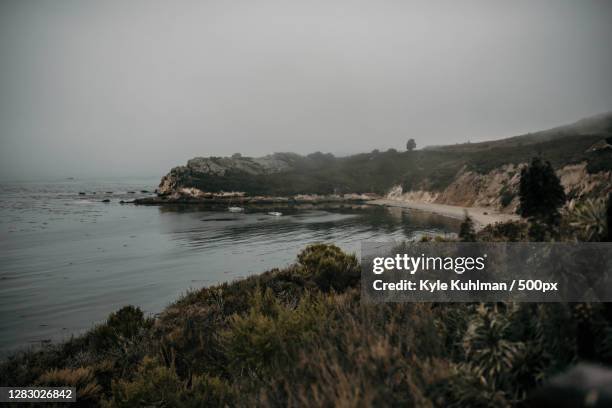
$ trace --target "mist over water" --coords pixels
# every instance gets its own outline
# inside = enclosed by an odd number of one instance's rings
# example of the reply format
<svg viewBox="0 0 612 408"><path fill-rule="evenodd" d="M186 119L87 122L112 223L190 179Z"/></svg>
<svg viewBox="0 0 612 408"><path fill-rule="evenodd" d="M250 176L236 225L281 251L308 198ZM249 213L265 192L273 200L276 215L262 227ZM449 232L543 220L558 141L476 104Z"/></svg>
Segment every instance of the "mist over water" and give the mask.
<svg viewBox="0 0 612 408"><path fill-rule="evenodd" d="M320 242L334 243L351 252L359 253L361 240L404 240L431 233L455 233L460 222L431 214L405 211L401 209L364 206L348 206L323 210L315 208L288 211L281 217L272 217L263 212L240 214L206 211L192 207L153 207L119 204L119 200L128 200L145 195L141 190L153 191L157 180L126 180L121 182L89 181L65 181L50 183L0 184L0 353L4 354L12 349L61 339L89 328L122 306L129 304L140 306L149 314L157 313L188 290L235 279L292 263L297 253L309 243ZM100 202L107 197L111 203Z"/></svg>
<svg viewBox="0 0 612 408"><path fill-rule="evenodd" d="M605 0L566 1L424 0L264 0L208 1L118 0L94 1L68 0L40 1L2 0L0 10L0 178L8 180L74 176L97 177L161 174L195 156L226 156L239 152L250 157L287 151L303 154L322 151L341 155L405 147L407 138L415 138L418 147L502 138L554 127L612 109L612 2Z"/></svg>

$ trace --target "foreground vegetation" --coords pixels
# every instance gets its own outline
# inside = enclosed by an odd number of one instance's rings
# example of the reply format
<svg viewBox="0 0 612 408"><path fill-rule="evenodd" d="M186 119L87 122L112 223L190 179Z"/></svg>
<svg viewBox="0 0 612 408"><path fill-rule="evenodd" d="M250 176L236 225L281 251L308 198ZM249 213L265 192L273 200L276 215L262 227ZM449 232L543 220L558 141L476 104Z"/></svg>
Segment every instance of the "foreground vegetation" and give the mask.
<svg viewBox="0 0 612 408"><path fill-rule="evenodd" d="M80 406L134 407L139 406L195 407L214 406L389 406L500 407L517 405L544 380L583 359L612 364L612 309L606 304L365 304L360 302L360 268L354 255L347 255L333 245L316 244L301 252L294 266L187 294L157 319L146 318L138 308L128 306L110 315L109 319L86 334L65 343L15 355L0 366L0 385L76 386ZM475 238L490 240L517 240L526 237L525 224L513 223L486 228Z"/></svg>

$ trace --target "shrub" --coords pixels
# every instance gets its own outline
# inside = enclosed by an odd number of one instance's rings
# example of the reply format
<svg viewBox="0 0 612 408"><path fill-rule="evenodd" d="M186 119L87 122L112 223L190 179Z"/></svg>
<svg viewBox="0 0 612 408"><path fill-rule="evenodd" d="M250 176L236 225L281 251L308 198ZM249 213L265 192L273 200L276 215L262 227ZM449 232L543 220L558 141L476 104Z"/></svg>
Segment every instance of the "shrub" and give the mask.
<svg viewBox="0 0 612 408"><path fill-rule="evenodd" d="M459 237L462 242L472 242L476 241L476 235L474 227L474 223L471 217L470 218L466 211L464 219L460 226Z"/></svg>
<svg viewBox="0 0 612 408"><path fill-rule="evenodd" d="M603 200L594 200L588 199L576 205L573 209L568 212L568 221L569 225L574 231L579 239L583 241L598 241L605 240L607 236L607 227L606 204Z"/></svg>
<svg viewBox="0 0 612 408"><path fill-rule="evenodd" d="M520 362L525 349L525 343L511 340L511 333L512 315L508 313L499 313L496 309L492 310L481 307L470 322L464 335L463 344L467 361L474 367L477 374L489 379L499 386L505 385L507 387L514 379L513 372L519 368L517 363Z"/></svg>
<svg viewBox="0 0 612 408"><path fill-rule="evenodd" d="M98 385L90 368L82 368L71 369L67 368L63 369L53 369L46 372L40 376L37 382L37 386L50 387L76 387L77 402L82 406L86 406L96 404L102 396L102 388Z"/></svg>
<svg viewBox="0 0 612 408"><path fill-rule="evenodd" d="M483 241L498 242L500 241L505 242L512 242L527 241L527 224L519 221L507 221L485 226L478 234L479 239Z"/></svg>
<svg viewBox="0 0 612 408"><path fill-rule="evenodd" d="M515 195L507 186L504 186L501 191L500 194L500 204L502 208L504 208L511 204L512 200L514 199Z"/></svg>
<svg viewBox="0 0 612 408"><path fill-rule="evenodd" d="M600 172L611 171L612 169L612 161L610 158L610 154L608 149L596 152L592 152L589 156L586 169L589 174L595 174Z"/></svg>
<svg viewBox="0 0 612 408"><path fill-rule="evenodd" d="M296 307L283 306L273 295L269 289L262 294L258 289L252 297L252 306L246 315L234 315L229 318L229 328L221 333L221 337L230 368L234 373L248 373L258 376L268 372L282 362L290 363L291 358L303 342L309 338L323 321L325 317L324 304L307 296L302 299Z"/></svg>
<svg viewBox="0 0 612 408"><path fill-rule="evenodd" d="M490 383L480 374L476 368L469 364L459 363L461 364L452 364L449 370L449 376L443 379L431 387L429 391L433 399L437 402L436 406L442 406L452 408L474 407L477 408L488 408L511 407L511 403L503 391L496 388L494 384Z"/></svg>
<svg viewBox="0 0 612 408"><path fill-rule="evenodd" d="M152 327L153 320L146 318L140 308L132 306L126 306L115 312L110 314L105 324L96 327L88 336L93 346L97 350L106 350L115 347L120 347L125 343L135 338L141 331Z"/></svg>
<svg viewBox="0 0 612 408"><path fill-rule="evenodd" d="M194 376L191 381L181 380L172 366L168 367L159 364L154 358L146 357L143 361L132 380L119 379L112 382L112 395L105 405L109 407L123 407L127 408L143 406L188 407L219 406L229 405L233 397L231 388L219 378L205 376Z"/></svg>
<svg viewBox="0 0 612 408"><path fill-rule="evenodd" d="M319 289L325 291L334 290L340 292L359 282L360 276L360 268L355 255L347 255L341 249L334 245L320 244L315 244L307 246L298 256L298 262L301 267L301 271L306 278L313 281Z"/></svg>

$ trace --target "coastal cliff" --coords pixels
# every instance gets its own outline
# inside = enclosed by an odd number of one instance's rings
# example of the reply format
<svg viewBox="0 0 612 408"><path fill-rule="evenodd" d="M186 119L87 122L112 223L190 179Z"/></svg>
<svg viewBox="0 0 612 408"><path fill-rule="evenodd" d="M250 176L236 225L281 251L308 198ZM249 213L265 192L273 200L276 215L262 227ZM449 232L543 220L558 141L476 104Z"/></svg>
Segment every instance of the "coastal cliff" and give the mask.
<svg viewBox="0 0 612 408"><path fill-rule="evenodd" d="M493 170L486 174L481 174L465 169L461 170L450 184L441 191L415 190L404 191L401 185L395 185L384 197L389 200L422 203L431 203L467 207L491 207L499 210L504 213L515 213L519 204L518 194L521 171L528 163L522 163L518 165L509 164ZM588 162L562 166L556 172L569 199L569 206L574 201L589 198L594 199L606 197L612 192L612 172L608 170L590 174L587 169Z"/></svg>

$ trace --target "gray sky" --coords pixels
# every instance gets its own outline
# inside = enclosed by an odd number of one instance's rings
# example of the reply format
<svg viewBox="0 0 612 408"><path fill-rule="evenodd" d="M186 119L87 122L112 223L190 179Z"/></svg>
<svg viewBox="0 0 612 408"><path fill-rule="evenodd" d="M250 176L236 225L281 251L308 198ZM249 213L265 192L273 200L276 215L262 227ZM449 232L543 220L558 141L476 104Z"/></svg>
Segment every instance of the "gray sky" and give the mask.
<svg viewBox="0 0 612 408"><path fill-rule="evenodd" d="M29 179L74 176L158 176L193 156L226 155L238 152L248 155L262 155L276 151L352 153L403 146L407 138L414 137L419 146L500 138L563 124L612 109L612 1L454 1L328 0L66 1L0 0L0 179Z"/></svg>

